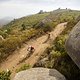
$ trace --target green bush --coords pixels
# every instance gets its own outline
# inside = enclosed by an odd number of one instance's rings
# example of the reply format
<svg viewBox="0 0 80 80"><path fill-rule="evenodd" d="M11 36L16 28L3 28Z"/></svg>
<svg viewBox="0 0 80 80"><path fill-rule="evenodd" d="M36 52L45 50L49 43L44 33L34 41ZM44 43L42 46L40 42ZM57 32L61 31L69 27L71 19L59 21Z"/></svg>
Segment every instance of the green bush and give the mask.
<svg viewBox="0 0 80 80"><path fill-rule="evenodd" d="M43 30L44 32L51 31L53 30L53 26L52 23L48 22L50 23L45 23L44 27L43 25Z"/></svg>
<svg viewBox="0 0 80 80"><path fill-rule="evenodd" d="M56 58L61 56L61 53L58 51L51 50L53 51L50 53L50 54L53 60L53 58Z"/></svg>
<svg viewBox="0 0 80 80"><path fill-rule="evenodd" d="M22 42L21 38L17 37L11 37L9 38L8 38L2 41L0 41L0 54L1 52L0 58L1 56L0 60L2 60L2 59L7 57L9 55L15 50L18 48L16 47L21 47L22 43Z"/></svg>
<svg viewBox="0 0 80 80"><path fill-rule="evenodd" d="M67 35L62 35L60 36L55 40L54 45L55 45L54 48L55 51L58 51L63 55L67 54L65 50L65 42L67 38Z"/></svg>
<svg viewBox="0 0 80 80"><path fill-rule="evenodd" d="M1 72L0 73L0 80L10 80L11 71L10 73L10 71L6 72L7 71L3 71Z"/></svg>
<svg viewBox="0 0 80 80"><path fill-rule="evenodd" d="M22 65L19 69L16 69L16 71L17 73L21 71L26 70L31 68L31 65L27 64Z"/></svg>
<svg viewBox="0 0 80 80"><path fill-rule="evenodd" d="M26 28L25 24L22 24L21 27L22 27L21 31L25 30Z"/></svg>

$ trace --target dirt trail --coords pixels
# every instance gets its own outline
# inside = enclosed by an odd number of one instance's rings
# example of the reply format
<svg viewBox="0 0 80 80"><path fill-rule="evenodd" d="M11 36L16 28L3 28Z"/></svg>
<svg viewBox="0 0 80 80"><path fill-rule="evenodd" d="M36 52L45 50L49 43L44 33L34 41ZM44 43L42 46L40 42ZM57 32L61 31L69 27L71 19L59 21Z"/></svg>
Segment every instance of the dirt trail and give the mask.
<svg viewBox="0 0 80 80"><path fill-rule="evenodd" d="M66 22L64 23L62 23L56 26L57 27L53 30L55 31L50 32L50 40L46 43L43 44L43 41L44 43L47 38L47 35L43 35L43 36L38 38L35 40L31 40L27 42L28 43L24 45L24 47L17 51L16 51L11 55L2 63L1 62L0 68L1 70L5 70L8 69L14 72L12 73L15 74L15 70L21 66L22 64L26 63L31 65L32 66L36 63L39 58L43 53L47 47L49 47L51 42L55 40L57 36L61 34L62 32L66 27L65 25L68 24ZM34 53L26 60L22 63L18 65L17 65L21 59L22 60L28 53L27 51L28 45L33 45L35 48L36 49Z"/></svg>

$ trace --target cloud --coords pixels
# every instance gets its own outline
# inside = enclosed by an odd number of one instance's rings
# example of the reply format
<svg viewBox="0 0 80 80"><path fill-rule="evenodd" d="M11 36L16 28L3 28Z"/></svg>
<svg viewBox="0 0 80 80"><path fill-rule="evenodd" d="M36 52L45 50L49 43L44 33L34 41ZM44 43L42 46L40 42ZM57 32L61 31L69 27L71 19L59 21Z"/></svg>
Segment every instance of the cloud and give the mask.
<svg viewBox="0 0 80 80"><path fill-rule="evenodd" d="M5 2L12 1L10 0L0 0L0 3Z"/></svg>
<svg viewBox="0 0 80 80"><path fill-rule="evenodd" d="M28 4L26 3L30 4L34 4L37 3L39 4L44 3L50 3L50 2L55 0L48 1L50 0L0 0L0 4L2 1L3 3L10 2L17 3L21 4L19 3L24 4Z"/></svg>

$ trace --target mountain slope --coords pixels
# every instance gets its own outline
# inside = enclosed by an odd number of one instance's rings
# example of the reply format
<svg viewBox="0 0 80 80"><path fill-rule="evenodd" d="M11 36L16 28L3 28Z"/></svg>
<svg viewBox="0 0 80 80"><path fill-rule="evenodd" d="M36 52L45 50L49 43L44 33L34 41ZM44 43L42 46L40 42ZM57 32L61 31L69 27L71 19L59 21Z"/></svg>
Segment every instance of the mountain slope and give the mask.
<svg viewBox="0 0 80 80"><path fill-rule="evenodd" d="M15 19L5 26L6 27L21 27L22 24L25 23L23 24L27 26L25 27L31 27L36 24L47 16L49 15L48 11L47 13L38 14L26 16L18 19Z"/></svg>
<svg viewBox="0 0 80 80"><path fill-rule="evenodd" d="M56 25L62 22L71 22L79 20L79 17L78 19L76 18L80 15L80 11L69 10L65 10L59 9L51 12L47 12L45 13L32 15L18 19L16 19L12 21L8 24L6 25L1 29L0 30L0 35L2 35L5 40L6 41L0 41L0 47L1 45L0 50L1 53L0 58L1 56L0 61L2 61L2 59L7 57L8 55L12 54L12 52L16 50L16 49L21 47L23 43L24 43L32 38L36 38L43 35L44 34L49 31L52 31L55 27Z"/></svg>
<svg viewBox="0 0 80 80"><path fill-rule="evenodd" d="M17 67L18 66L18 62L20 61L24 63L26 62L27 63L31 64L33 66L41 55L49 45L52 46L49 44L48 43L42 44L42 42L46 40L47 36L47 32L51 34L52 36L52 40L54 40L63 30L63 34L61 38L61 36L59 36L59 40L57 39L56 38L55 45L55 49L52 49L50 53L54 53L52 54L54 55L50 54L53 59L49 60L48 64L47 64L49 68L52 68L54 66L57 66L58 69L66 75L71 80L71 76L72 78L72 80L75 79L72 77L75 71L77 75L79 73L78 70L71 61L71 60L68 56L66 59L66 52L63 44L65 40L65 34L69 35L68 34L72 28L80 19L80 11L71 10L67 10L59 9L51 12L38 14L32 15L18 19L15 19L8 24L4 26L4 27L0 29L0 34L4 39L5 40L0 40L0 62L2 62L1 65L2 70L4 70L8 68L12 70L13 69L14 74ZM34 53L28 60L25 60L24 55L26 56L26 50L28 46L28 45L24 43L28 42L28 44L35 45L36 45L37 50ZM59 56L58 57L56 61L60 60L58 61L60 61L61 64L59 64L56 62L57 65L54 65L52 62L54 58L54 56ZM60 26L57 28L56 25L64 22L68 22L67 27L65 26L67 25L61 26ZM71 64L64 62L66 61L71 62ZM21 48L24 47L21 45L25 44L25 48ZM67 72L69 72L69 76L68 74ZM70 73L71 71L72 73L72 74ZM55 30L56 27L57 29ZM16 51L19 50L21 51ZM38 53L39 55L36 54ZM61 62L60 59L62 60ZM21 65L20 63L19 66ZM67 66L68 68L65 67ZM73 67L74 69L71 68ZM73 70L75 69L76 71ZM65 31L64 29L65 27ZM38 42L37 40L38 38ZM50 40L49 42L51 42ZM62 58L63 56L63 60ZM3 60L4 58L4 62ZM6 68L5 66L6 64ZM58 68L58 64L59 66ZM14 67L16 66L16 68ZM54 54L55 52L55 55ZM52 65L49 65L50 64ZM66 65L67 64L69 65ZM71 66L72 65L74 66Z"/></svg>
<svg viewBox="0 0 80 80"><path fill-rule="evenodd" d="M14 76L15 70L21 66L22 64L26 63L32 66L34 66L34 64L38 61L39 57L43 54L47 47L48 48L49 47L51 42L52 42L57 38L55 37L59 36L66 27L66 26L64 25L68 23L61 23L63 24L59 24L54 30L55 31L50 32L51 36L50 39L52 39L48 42L43 44L43 41L44 43L47 38L47 35L43 35L43 36L37 39L32 41L31 39L28 43L27 41L27 44L23 47L25 48L20 49L18 52L14 52L14 54L9 56L6 60L6 61L1 64L0 67L2 70L10 69L13 73L12 74L12 78ZM30 59L26 59L25 57L29 54L28 53L27 49L29 45L33 45L35 48L35 52L31 55L32 56L28 58ZM23 60L25 58L25 60L21 63L18 65L19 61L20 63L22 59Z"/></svg>

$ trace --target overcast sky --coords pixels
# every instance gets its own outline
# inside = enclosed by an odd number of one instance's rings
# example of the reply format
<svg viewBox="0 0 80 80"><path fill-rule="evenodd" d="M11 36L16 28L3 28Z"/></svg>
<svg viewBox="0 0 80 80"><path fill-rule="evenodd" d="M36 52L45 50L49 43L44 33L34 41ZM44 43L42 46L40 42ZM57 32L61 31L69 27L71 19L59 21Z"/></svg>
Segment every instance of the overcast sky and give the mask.
<svg viewBox="0 0 80 80"><path fill-rule="evenodd" d="M50 11L51 11L60 7L63 8L68 8L80 10L80 0L0 0L0 18L9 17L7 16L16 18L24 16L31 14L33 14L39 12L39 10Z"/></svg>

